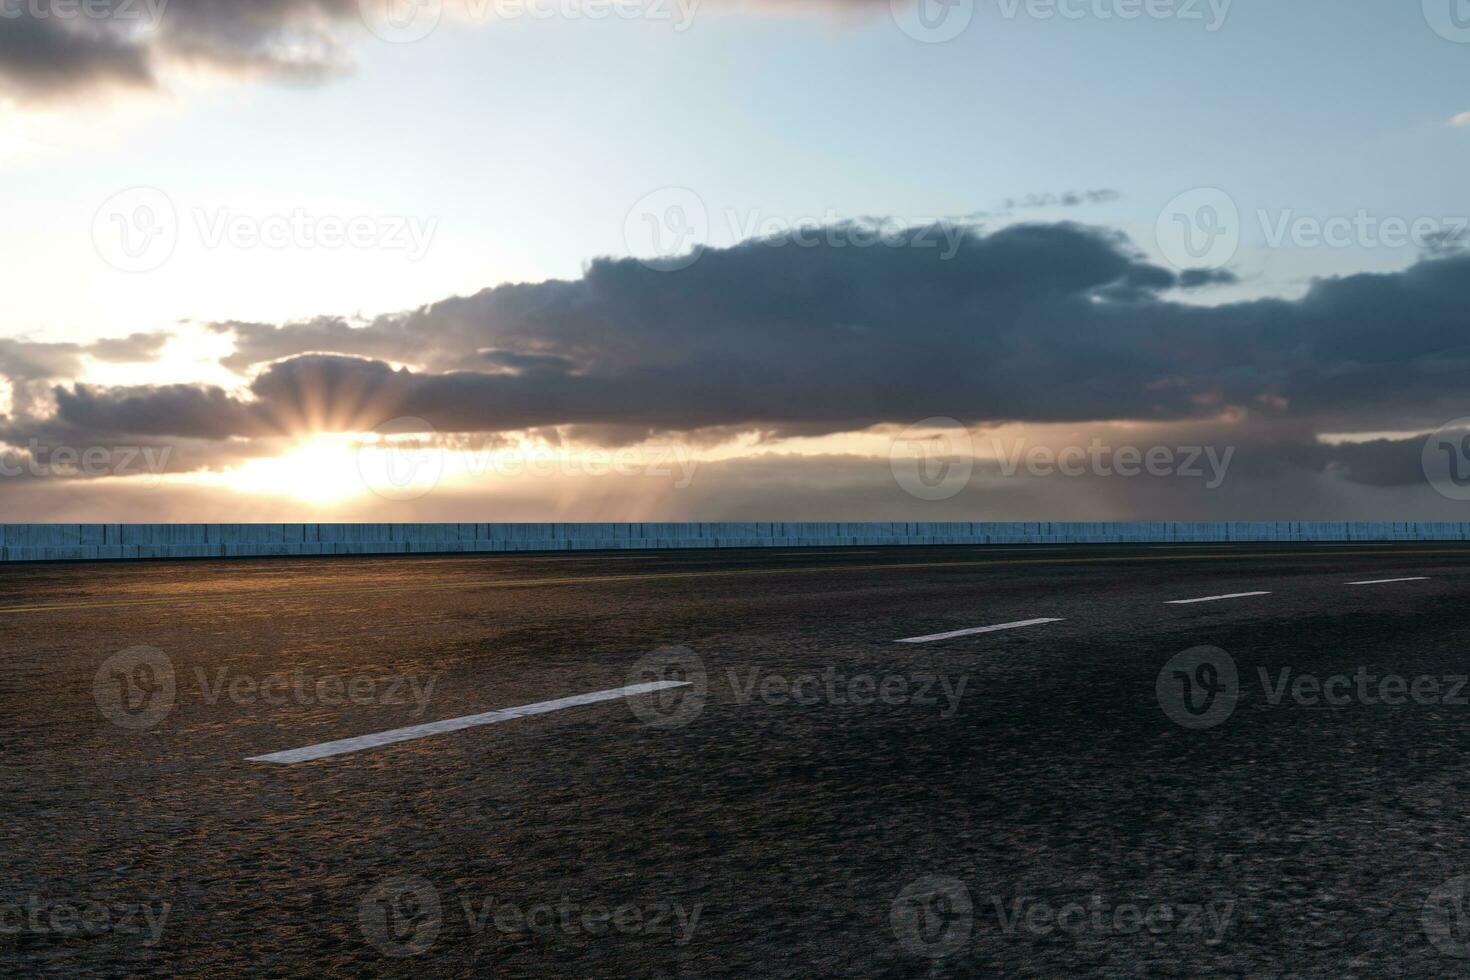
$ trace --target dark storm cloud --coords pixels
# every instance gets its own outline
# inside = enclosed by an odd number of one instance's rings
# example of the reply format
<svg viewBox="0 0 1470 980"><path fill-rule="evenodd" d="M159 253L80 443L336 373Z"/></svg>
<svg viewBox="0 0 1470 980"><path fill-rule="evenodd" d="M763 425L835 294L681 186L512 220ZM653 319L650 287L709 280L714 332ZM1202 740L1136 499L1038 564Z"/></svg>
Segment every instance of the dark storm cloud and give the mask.
<svg viewBox="0 0 1470 980"><path fill-rule="evenodd" d="M258 408L241 402L217 387L177 385L101 389L86 385L76 385L71 388L56 388L56 420L64 424L68 431L103 436L177 436L221 440L233 437L270 434L261 422Z"/></svg>
<svg viewBox="0 0 1470 980"><path fill-rule="evenodd" d="M1422 437L1405 439L1377 439L1363 442L1311 447L1304 455L1316 470L1322 472L1335 471L1348 481L1371 486L1388 487L1422 484L1425 479L1423 456L1425 441Z"/></svg>
<svg viewBox="0 0 1470 980"><path fill-rule="evenodd" d="M356 0L5 0L0 0L0 77L9 96L28 101L63 99L111 88L147 89L156 87L160 70L172 64L242 75L257 75L296 80L314 80L341 71L347 64L339 36L340 25L358 14Z"/></svg>
<svg viewBox="0 0 1470 980"><path fill-rule="evenodd" d="M147 88L155 84L147 48L104 21L72 20L34 16L29 12L17 12L7 0L0 7L0 75L9 96L21 99L40 99L68 96L84 90L103 86L114 87Z"/></svg>
<svg viewBox="0 0 1470 980"><path fill-rule="evenodd" d="M519 353L509 351L489 350L480 353L487 363L500 366L513 371L522 372L534 371L564 373L570 369L573 363L569 358L550 355Z"/></svg>
<svg viewBox="0 0 1470 980"><path fill-rule="evenodd" d="M1185 289L1193 289L1216 285L1227 285L1239 282L1238 277L1232 272L1226 269L1191 269L1180 273L1178 286Z"/></svg>
<svg viewBox="0 0 1470 980"><path fill-rule="evenodd" d="M922 247L806 247L777 239L706 251L689 269L659 272L632 260L597 260L579 281L497 287L356 327L329 319L288 326L229 324L239 343L232 367L259 366L247 396L200 388L58 389L57 416L79 426L131 426L141 433L220 437L301 426L352 429L397 416L423 417L442 432L488 432L552 426L609 427L651 432L727 428L816 435L945 415L970 423L1030 422L1175 421L1237 415L1245 427L1291 421L1301 432L1426 431L1470 410L1470 347L1465 339L1470 295L1470 255L1428 259L1404 271L1320 280L1301 298L1197 306L1163 298L1189 279L1145 262L1117 234L1070 224L1013 226L987 235L968 231L952 260Z"/></svg>

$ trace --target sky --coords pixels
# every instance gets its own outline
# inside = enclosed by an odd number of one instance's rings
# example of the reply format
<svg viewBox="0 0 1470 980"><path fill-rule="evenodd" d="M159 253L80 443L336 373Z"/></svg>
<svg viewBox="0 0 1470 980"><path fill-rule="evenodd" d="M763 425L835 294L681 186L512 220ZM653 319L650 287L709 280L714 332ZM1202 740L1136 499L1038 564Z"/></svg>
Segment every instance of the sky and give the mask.
<svg viewBox="0 0 1470 980"><path fill-rule="evenodd" d="M0 511L4 520L1219 519L1460 519L1470 495L1470 194L1470 2L1455 0L1356 5L1310 0L215 0L0 0L0 163L8 177L0 244Z"/></svg>

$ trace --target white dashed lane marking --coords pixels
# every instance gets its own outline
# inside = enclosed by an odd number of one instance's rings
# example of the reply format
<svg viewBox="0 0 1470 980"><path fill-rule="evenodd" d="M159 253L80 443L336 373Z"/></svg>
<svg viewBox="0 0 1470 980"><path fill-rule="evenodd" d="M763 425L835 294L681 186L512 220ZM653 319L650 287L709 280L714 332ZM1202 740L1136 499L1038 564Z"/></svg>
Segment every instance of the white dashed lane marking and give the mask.
<svg viewBox="0 0 1470 980"><path fill-rule="evenodd" d="M572 707L608 701L688 685L686 681L660 681L577 695L538 703L412 726L247 758L246 761L285 764L304 762L356 752L402 742L556 711ZM910 644L926 643L1060 622L1063 618L1037 618L1020 621L976 627L901 639L894 642ZM1244 592L1165 601L1170 605L1185 605L1272 595L1269 591ZM1349 586L1364 586L1429 580L1430 576L1413 576L1348 582Z"/></svg>
<svg viewBox="0 0 1470 980"><path fill-rule="evenodd" d="M689 681L658 681L572 696L528 705L503 709L339 740L249 758L245 761L291 764L345 754L435 735L537 715L577 706L613 700L688 685Z"/></svg>
<svg viewBox="0 0 1470 980"><path fill-rule="evenodd" d="M1220 595L1188 599L1166 601L1166 604L1192 604L1258 596L1270 595L1270 591L1255 591L1249 592Z"/></svg>
<svg viewBox="0 0 1470 980"><path fill-rule="evenodd" d="M925 643L971 635L1001 631L1063 621L1058 618L1039 618L1029 620L986 626L965 629L930 635L901 639L894 642L902 643Z"/></svg>

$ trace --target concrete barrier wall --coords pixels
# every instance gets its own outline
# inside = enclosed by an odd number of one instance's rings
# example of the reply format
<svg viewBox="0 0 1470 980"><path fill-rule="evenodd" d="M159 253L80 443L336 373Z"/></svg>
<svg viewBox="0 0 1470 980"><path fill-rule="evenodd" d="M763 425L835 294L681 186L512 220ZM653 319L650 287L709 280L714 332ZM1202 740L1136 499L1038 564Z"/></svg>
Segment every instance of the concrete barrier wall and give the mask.
<svg viewBox="0 0 1470 980"><path fill-rule="evenodd" d="M1470 522L865 522L861 523L725 522L687 523L229 524L0 524L0 561L151 559L208 557L705 548L809 547L904 545L1363 541L1470 541Z"/></svg>

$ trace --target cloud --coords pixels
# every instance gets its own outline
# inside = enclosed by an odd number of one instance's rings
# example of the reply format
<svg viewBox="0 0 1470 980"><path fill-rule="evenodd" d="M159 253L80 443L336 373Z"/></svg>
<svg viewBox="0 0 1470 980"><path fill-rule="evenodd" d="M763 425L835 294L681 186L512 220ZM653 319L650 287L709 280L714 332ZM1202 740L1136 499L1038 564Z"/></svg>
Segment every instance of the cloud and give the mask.
<svg viewBox="0 0 1470 980"><path fill-rule="evenodd" d="M156 356L172 335L166 332L133 333L125 338L102 339L88 344L45 342L0 338L0 376L12 381L42 381L60 378L73 378L82 372L84 355L111 362L142 362Z"/></svg>
<svg viewBox="0 0 1470 980"><path fill-rule="evenodd" d="M899 487L886 459L847 454L799 455L772 452L698 465L688 486L675 487L675 476L616 479L562 475L510 478L495 474L461 485L444 485L420 499L392 503L369 494L323 507L292 498L287 484L276 494L236 494L206 484L72 479L5 479L0 484L7 519L14 521L268 522L289 521L428 521L771 520L850 521L873 520L1303 520L1462 519L1464 503L1442 498L1420 480L1415 487L1347 481L1320 466L1303 466L1279 457L1273 466L1248 466L1242 449L1218 490L1203 492L1197 479L1005 475L991 463L977 464L968 487L952 498L938 502L918 499ZM197 460L177 450L167 460L170 473Z"/></svg>
<svg viewBox="0 0 1470 980"><path fill-rule="evenodd" d="M1186 289L1196 289L1209 286L1234 284L1239 282L1238 275L1226 269L1190 269L1182 272L1179 277L1179 287Z"/></svg>
<svg viewBox="0 0 1470 980"><path fill-rule="evenodd" d="M1424 259L1404 271L1322 279L1301 297L1201 306L1165 298L1173 289L1229 281L1228 273L1177 273L1151 264L1114 232L1066 223L1011 226L990 234L967 230L953 259L920 247L837 247L825 235L811 248L776 239L705 251L689 269L662 273L633 260L597 259L580 280L500 286L358 326L330 317L294 325L224 324L238 346L226 364L252 377L241 391L193 385L115 387L53 385L54 421L78 431L157 438L246 439L313 431L358 431L395 417L420 417L443 433L487 433L567 427L629 440L649 433L709 431L820 435L945 415L971 424L1161 422L1234 418L1245 431L1290 424L1307 444L1313 432L1425 431L1470 410L1470 342L1464 337L1463 312L1470 300L1470 254L1459 251ZM28 345L0 353L0 369L21 379L59 376L80 351L61 345ZM151 339L94 344L104 354Z"/></svg>
<svg viewBox="0 0 1470 980"><path fill-rule="evenodd" d="M1002 205L1003 211L1025 210L1051 208L1073 208L1114 202L1122 198L1121 193L1115 190L1103 188L1080 191L1070 191L1059 193L1034 193L1021 198L1009 198Z"/></svg>
<svg viewBox="0 0 1470 980"><path fill-rule="evenodd" d="M339 76L353 69L352 41L370 38L368 22L377 27L384 17L403 16L483 21L491 18L496 6L475 0L435 0L417 6L397 0L8 0L0 6L0 99L26 103L57 102L122 91L149 92L160 89L166 76L177 71L204 71L236 78L311 83ZM880 0L787 0L779 6L735 0L755 11L800 8L821 11L881 11L887 8Z"/></svg>
<svg viewBox="0 0 1470 980"><path fill-rule="evenodd" d="M1115 234L1064 224L1015 226L989 235L966 231L952 260L923 247L803 247L792 241L758 241L706 252L694 266L676 273L658 272L632 260L597 260L579 281L497 287L356 328L331 319L284 327L232 324L240 348L229 364L260 369L247 394L169 389L58 389L57 415L80 426L110 424L146 434L200 435L233 424L235 435L249 435L272 423L342 428L398 415L423 417L445 432L486 432L561 425L617 426L684 431L722 425L833 432L937 414L976 419L1180 418L1198 414L1194 387L1154 384L1173 370L1161 345L1176 344L1174 321L1199 315L1159 300L1156 293L1179 285L1179 277L1140 258Z"/></svg>
<svg viewBox="0 0 1470 980"><path fill-rule="evenodd" d="M357 0L87 0L29 0L0 7L0 77L10 98L25 102L65 100L112 90L150 91L159 88L161 74L172 69L204 70L238 76L311 82L343 72L350 64L340 36L341 26L358 13Z"/></svg>
<svg viewBox="0 0 1470 980"><path fill-rule="evenodd" d="M0 378L9 383L11 398L10 412L23 414L33 411L38 403L45 400L49 392L49 383L59 379L74 379L85 370L85 357L111 362L142 362L156 356L172 335L164 332L136 333L124 338L98 340L90 344L36 342L23 340L0 338Z"/></svg>
<svg viewBox="0 0 1470 980"><path fill-rule="evenodd" d="M141 362L157 356L170 338L170 334L159 332L138 332L122 338L105 339L99 340L84 348L85 352L100 360L119 363Z"/></svg>
<svg viewBox="0 0 1470 980"><path fill-rule="evenodd" d="M172 436L218 440L272 434L255 407L244 404L219 388L187 385L146 386L106 389L79 384L69 388L56 388L56 419L74 431L88 433L91 438L149 436Z"/></svg>
<svg viewBox="0 0 1470 980"><path fill-rule="evenodd" d="M0 20L0 78L11 97L27 101L66 97L101 87L151 89L156 82L147 48L104 22L67 20L34 16L28 7L18 11L7 7L5 17Z"/></svg>
<svg viewBox="0 0 1470 980"><path fill-rule="evenodd" d="M67 343L42 343L11 339L0 338L0 375L12 381L26 381L73 377L80 373L82 365L80 357L84 350L78 345Z"/></svg>
<svg viewBox="0 0 1470 980"><path fill-rule="evenodd" d="M1448 125L1457 128L1463 128L1470 127L1470 110L1459 114L1455 116L1449 121Z"/></svg>
<svg viewBox="0 0 1470 980"><path fill-rule="evenodd" d="M756 432L762 441L899 428L930 417L951 417L973 427L1038 426L1084 445L1095 435L1120 443L1212 446L1235 451L1229 484L1210 496L1163 481L981 479L948 516L1194 517L1368 516L1398 492L1418 516L1443 515L1442 500L1426 489L1419 461L1423 438L1326 443L1323 432L1427 432L1470 411L1470 341L1465 340L1463 311L1470 305L1470 252L1433 252L1405 270L1318 279L1302 296L1203 306L1178 300L1177 291L1233 281L1221 271L1176 272L1151 264L1117 232L1062 222L965 231L952 258L922 247L838 247L839 236L760 240L705 252L678 272L657 271L631 259L596 259L579 280L507 285L362 323L328 317L295 324L225 323L213 327L237 343L226 362L245 379L238 389L198 384L100 386L72 381L90 358L142 360L159 353L166 335L144 334L86 345L0 341L0 373L24 395L0 427L5 444L175 446L171 470L217 469L281 451L303 433L365 431L399 417L423 419L445 438L482 446L524 431L584 444L623 445L655 437L706 446ZM791 500L784 488L824 472L832 494L782 512L862 519L909 513L910 503L887 492L882 459L792 463L789 470L754 460L721 468L730 483L659 503L654 511L628 511L617 494L567 489L564 503L591 507L582 518L683 513L737 519ZM516 513L548 515L529 490Z"/></svg>

